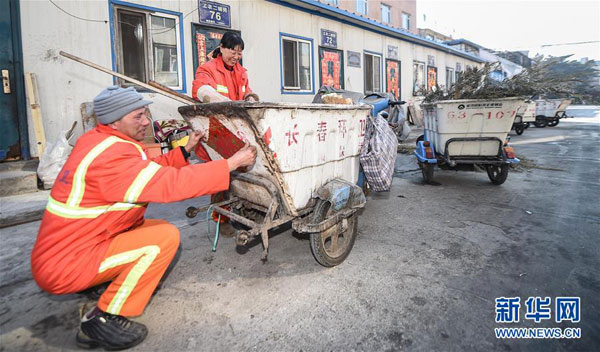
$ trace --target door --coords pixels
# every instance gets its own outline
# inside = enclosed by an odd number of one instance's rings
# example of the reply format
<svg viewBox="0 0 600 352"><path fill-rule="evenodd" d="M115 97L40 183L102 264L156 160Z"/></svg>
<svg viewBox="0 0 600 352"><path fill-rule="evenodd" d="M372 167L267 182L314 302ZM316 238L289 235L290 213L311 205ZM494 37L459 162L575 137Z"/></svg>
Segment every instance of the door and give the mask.
<svg viewBox="0 0 600 352"><path fill-rule="evenodd" d="M192 23L192 36L193 58L194 76L198 67L213 58L208 56L219 46L222 37L225 32L235 32L241 36L241 31L237 30L221 28ZM243 65L241 59L239 63ZM245 46L248 46L247 42Z"/></svg>
<svg viewBox="0 0 600 352"><path fill-rule="evenodd" d="M400 90L401 84L400 85L401 79L401 65L400 61L391 59L386 59L386 92L390 93L394 96L395 100L400 100L401 94Z"/></svg>
<svg viewBox="0 0 600 352"><path fill-rule="evenodd" d="M0 1L0 38L5 38L0 41L0 68L2 80L2 87L0 93L0 161L19 158L21 155L21 144L19 130L19 117L16 78L16 62L15 57L18 56L14 49L14 24L11 19L14 17L15 9L10 9L17 3L14 1Z"/></svg>
<svg viewBox="0 0 600 352"><path fill-rule="evenodd" d="M319 63L320 85L321 87L325 85L330 86L336 89L344 89L344 68L343 53L341 50L319 47Z"/></svg>

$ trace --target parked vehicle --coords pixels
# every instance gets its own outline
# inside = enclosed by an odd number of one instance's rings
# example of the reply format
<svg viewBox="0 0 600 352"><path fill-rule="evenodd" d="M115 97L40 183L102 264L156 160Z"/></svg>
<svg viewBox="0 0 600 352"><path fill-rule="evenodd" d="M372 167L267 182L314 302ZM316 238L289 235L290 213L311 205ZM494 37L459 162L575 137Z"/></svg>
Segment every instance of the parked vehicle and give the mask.
<svg viewBox="0 0 600 352"><path fill-rule="evenodd" d="M513 148L508 146L507 137L516 116L518 110L523 101L519 98L505 98L494 100L449 100L423 104L424 112L424 134L417 139L417 147L414 153L421 169L424 180L429 184L433 179L435 164L442 169L465 170L473 170L478 165L485 168L491 182L496 185L504 183L508 175L509 169L509 164L520 162L515 156Z"/></svg>
<svg viewBox="0 0 600 352"><path fill-rule="evenodd" d="M356 211L365 206L366 200L361 188L356 185L359 172L359 157L364 138L370 106L313 104L225 102L179 107L179 113L196 130L209 130L207 151L213 159L227 158L232 155L247 142L257 147L257 159L253 167L245 172L233 173L230 187L224 201L212 205L214 211L241 225L235 236L237 245L245 245L256 236L261 236L264 249L262 259L266 261L268 253L268 231L275 227L291 222L294 230L310 235L310 245L313 255L322 266L334 266L340 264L350 253L356 237L358 217ZM194 217L201 209L190 207L186 215Z"/></svg>
<svg viewBox="0 0 600 352"><path fill-rule="evenodd" d="M406 120L406 115L402 107L402 105L406 103L405 101L396 101L392 95L388 93L373 93L365 96L359 100L359 103L369 104L373 107L371 113L372 116L376 116L381 113L382 117L387 120L388 123L393 130L397 137L399 142L404 141L410 132L410 128Z"/></svg>
<svg viewBox="0 0 600 352"><path fill-rule="evenodd" d="M536 107L536 118L534 124L537 127L542 128L547 126L552 127L558 125L560 119L568 117L566 114L566 109L571 103L571 99L535 99Z"/></svg>
<svg viewBox="0 0 600 352"><path fill-rule="evenodd" d="M524 131L526 129L529 127L529 123L535 122L536 118L536 103L532 101L526 100L519 108L516 115L515 120L512 127L515 131L517 135L521 135Z"/></svg>

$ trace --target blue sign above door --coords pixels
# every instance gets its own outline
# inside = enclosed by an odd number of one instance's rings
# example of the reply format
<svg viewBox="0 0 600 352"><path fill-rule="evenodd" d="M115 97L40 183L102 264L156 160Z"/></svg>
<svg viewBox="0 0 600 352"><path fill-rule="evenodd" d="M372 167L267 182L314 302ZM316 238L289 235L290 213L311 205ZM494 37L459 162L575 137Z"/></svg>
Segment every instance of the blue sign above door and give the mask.
<svg viewBox="0 0 600 352"><path fill-rule="evenodd" d="M322 46L326 46L332 48L337 48L337 34L336 32L324 29L321 29L321 44Z"/></svg>
<svg viewBox="0 0 600 352"><path fill-rule="evenodd" d="M199 19L201 23L203 23L222 27L231 28L231 24L230 15L231 10L229 5L208 1L199 0L198 3Z"/></svg>

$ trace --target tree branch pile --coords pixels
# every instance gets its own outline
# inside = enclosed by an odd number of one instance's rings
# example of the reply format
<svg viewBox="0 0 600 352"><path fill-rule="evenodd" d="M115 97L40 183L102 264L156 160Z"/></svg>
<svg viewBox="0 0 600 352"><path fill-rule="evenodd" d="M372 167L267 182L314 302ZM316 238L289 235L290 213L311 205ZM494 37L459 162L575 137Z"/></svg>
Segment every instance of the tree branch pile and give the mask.
<svg viewBox="0 0 600 352"><path fill-rule="evenodd" d="M598 85L599 72L595 67L595 63L591 60L585 63L573 60L567 61L569 56L558 57L536 57L532 66L513 76L500 81L491 78L490 73L500 69L500 63L487 63L481 68L471 68L462 73L457 81L446 92L443 86L427 92L420 90L425 97L425 102L460 99L493 99L509 97L518 97L531 98L537 95L542 95L548 97L571 97L586 94L596 95L600 89Z"/></svg>

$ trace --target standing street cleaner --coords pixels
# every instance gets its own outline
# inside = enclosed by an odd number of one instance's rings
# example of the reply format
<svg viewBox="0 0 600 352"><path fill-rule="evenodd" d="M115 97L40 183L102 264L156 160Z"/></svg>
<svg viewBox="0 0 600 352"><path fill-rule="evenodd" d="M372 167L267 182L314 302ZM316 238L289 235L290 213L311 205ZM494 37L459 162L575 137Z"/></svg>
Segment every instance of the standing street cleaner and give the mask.
<svg viewBox="0 0 600 352"><path fill-rule="evenodd" d="M212 53L212 59L198 67L194 78L192 89L192 95L195 100L206 103L246 100L249 101L258 101L259 99L257 95L253 93L249 85L249 81L247 71L240 63L244 47L244 42L240 35L234 32L226 32L221 39L219 46ZM195 151L199 158L206 161L210 161L211 159L202 144L198 144Z"/></svg>
<svg viewBox="0 0 600 352"><path fill-rule="evenodd" d="M144 325L125 318L142 314L152 294L175 255L179 245L179 231L175 226L163 220L145 220L144 215L148 202L173 202L226 190L229 186L229 172L241 167L253 165L256 157L255 147L246 146L228 159L213 161L202 164L190 165L186 159L202 137L202 132L193 132L187 145L155 158L148 159L142 142L148 122L145 113L148 102L131 87L126 89L111 85L94 99L94 109L99 122L98 126L80 137L54 184L33 251L31 260L33 277L42 289L52 294L71 294L112 280L94 308L83 315L76 338L78 346L85 348L101 347L112 350L126 349L141 343L149 332Z"/></svg>
<svg viewBox="0 0 600 352"><path fill-rule="evenodd" d="M238 33L234 32L225 32L222 37L219 45L211 54L212 59L197 68L193 82L192 89L192 95L194 99L206 103L247 100L245 101L258 101L259 97L250 89L247 71L240 63L244 47L244 41ZM206 161L212 160L203 145L199 142L194 150L199 159ZM222 201L225 196L221 193L211 195L211 203L216 203ZM220 216L214 211L211 216L216 223ZM223 232L230 232L231 228L225 227ZM227 218L223 217L220 222L226 222Z"/></svg>

